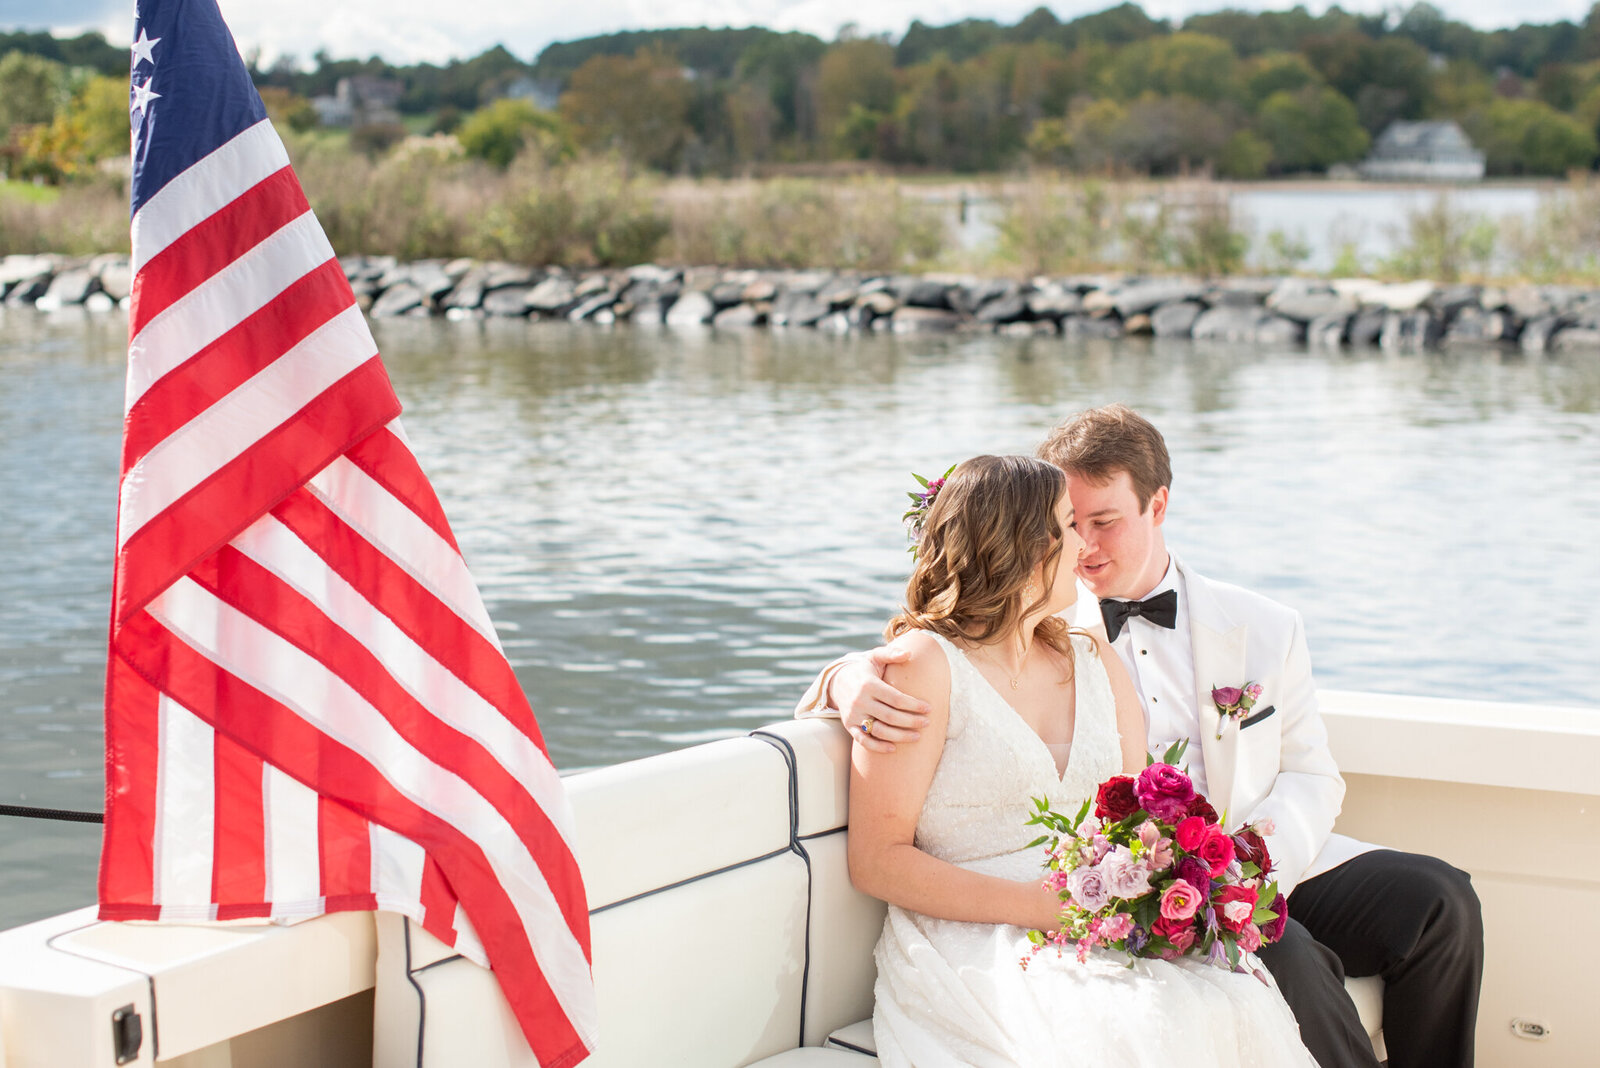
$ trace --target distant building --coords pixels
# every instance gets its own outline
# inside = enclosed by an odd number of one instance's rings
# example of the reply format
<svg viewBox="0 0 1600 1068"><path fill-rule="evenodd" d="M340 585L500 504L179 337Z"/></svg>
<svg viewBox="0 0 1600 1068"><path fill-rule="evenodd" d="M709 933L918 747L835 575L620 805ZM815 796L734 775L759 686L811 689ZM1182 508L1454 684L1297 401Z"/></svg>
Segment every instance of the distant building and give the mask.
<svg viewBox="0 0 1600 1068"><path fill-rule="evenodd" d="M311 102L323 126L352 128L366 126L397 124L401 121L398 104L405 87L400 81L369 75L357 75L340 79L332 96L315 97Z"/></svg>
<svg viewBox="0 0 1600 1068"><path fill-rule="evenodd" d="M558 82L536 80L526 75L522 75L509 82L498 95L505 98L526 100L542 110L551 111L557 107L561 87Z"/></svg>
<svg viewBox="0 0 1600 1068"><path fill-rule="evenodd" d="M1362 177L1373 180L1445 181L1471 182L1481 180L1485 170L1485 155L1475 148L1464 132L1456 123L1447 121L1397 121L1390 124L1376 140L1368 157L1358 166Z"/></svg>

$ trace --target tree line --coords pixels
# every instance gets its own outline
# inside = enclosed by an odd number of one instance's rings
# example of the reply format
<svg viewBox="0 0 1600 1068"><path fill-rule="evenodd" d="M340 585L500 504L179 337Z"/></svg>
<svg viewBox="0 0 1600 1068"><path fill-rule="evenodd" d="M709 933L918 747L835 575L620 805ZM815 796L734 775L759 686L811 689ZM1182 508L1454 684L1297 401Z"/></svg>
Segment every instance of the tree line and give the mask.
<svg viewBox="0 0 1600 1068"><path fill-rule="evenodd" d="M317 54L305 65L290 57L251 70L276 119L303 131L316 126L308 99L332 93L342 78L366 74L398 81L403 129L355 131L351 143L375 153L408 132L454 132L468 152L504 165L521 150L555 159L586 151L614 153L636 165L671 173L728 174L850 162L910 171L975 173L1039 164L1086 173L1206 173L1242 178L1318 172L1363 158L1375 137L1395 120L1448 119L1461 123L1497 175L1557 175L1594 166L1600 145L1600 3L1584 19L1485 31L1454 21L1426 2L1390 14L1225 11L1196 15L1174 25L1128 3L1064 22L1042 6L1012 25L976 18L938 27L915 21L899 40L843 30L834 40L757 28L630 31L553 44L528 63L500 45L468 60L403 66ZM126 54L92 33L66 42L41 34L0 34L0 167L13 176L68 177L103 153L125 151ZM545 112L530 97L556 102Z"/></svg>

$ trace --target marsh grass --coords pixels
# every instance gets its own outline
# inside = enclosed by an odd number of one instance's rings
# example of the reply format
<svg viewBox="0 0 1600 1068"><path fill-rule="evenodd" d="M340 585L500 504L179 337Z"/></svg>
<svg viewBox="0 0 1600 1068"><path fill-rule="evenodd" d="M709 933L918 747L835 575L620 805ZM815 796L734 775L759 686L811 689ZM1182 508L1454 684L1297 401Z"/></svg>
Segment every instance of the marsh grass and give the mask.
<svg viewBox="0 0 1600 1068"><path fill-rule="evenodd" d="M948 191L925 180L863 174L735 180L666 179L602 155L555 163L527 155L503 170L463 156L438 140L415 139L376 159L352 151L344 138L291 134L286 141L306 193L338 253L390 254L405 260L466 256L575 267L611 266L649 261L746 267L1000 273L1021 276L1107 271L1225 276L1247 268L1304 273L1305 247L1272 233L1251 249L1226 184L1194 179L1161 182L1093 179L1041 171L989 185L980 208L996 230L992 245L962 247ZM1411 214L1394 237L1394 252L1380 263L1361 263L1347 246L1330 275L1354 275L1366 269L1387 277L1428 277L1439 281L1509 279L1600 284L1600 181L1581 175L1543 199L1534 218L1494 221L1460 210L1446 194ZM0 253L56 252L75 256L128 249L126 180L99 174L56 188L0 182Z"/></svg>

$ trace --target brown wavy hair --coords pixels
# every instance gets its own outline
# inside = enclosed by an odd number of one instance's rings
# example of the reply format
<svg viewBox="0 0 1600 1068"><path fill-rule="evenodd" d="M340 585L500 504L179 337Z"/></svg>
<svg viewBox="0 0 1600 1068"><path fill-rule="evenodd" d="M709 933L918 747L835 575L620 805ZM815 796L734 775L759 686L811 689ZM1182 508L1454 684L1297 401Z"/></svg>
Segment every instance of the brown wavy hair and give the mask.
<svg viewBox="0 0 1600 1068"><path fill-rule="evenodd" d="M1016 627L1027 614L1045 604L1047 589L1040 590L1037 600L1024 604L1024 590L1042 562L1049 585L1061 564L1062 536L1055 509L1066 490L1066 475L1053 464L1032 457L982 455L959 464L949 476L925 519L915 567L907 585L904 610L889 622L884 633L889 640L912 630L929 630L948 638L982 644L994 641ZM1067 623L1053 616L1039 623L1035 634L1058 652L1071 656Z"/></svg>

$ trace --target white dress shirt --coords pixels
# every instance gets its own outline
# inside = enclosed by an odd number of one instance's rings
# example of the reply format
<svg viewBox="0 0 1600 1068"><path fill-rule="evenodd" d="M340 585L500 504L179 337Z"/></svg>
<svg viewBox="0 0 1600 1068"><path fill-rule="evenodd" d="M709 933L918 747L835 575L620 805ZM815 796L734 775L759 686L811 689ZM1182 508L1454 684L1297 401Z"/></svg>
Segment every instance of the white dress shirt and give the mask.
<svg viewBox="0 0 1600 1068"><path fill-rule="evenodd" d="M1161 627L1140 616L1129 616L1113 646L1128 671L1146 717L1149 750L1159 758L1173 742L1187 738L1188 746L1180 763L1186 765L1197 791L1207 793L1201 734L1201 718L1196 707L1195 668L1189 618L1189 605L1183 582L1169 556L1169 565L1162 580L1139 601L1173 589L1177 592L1176 626L1172 629Z"/></svg>

